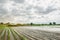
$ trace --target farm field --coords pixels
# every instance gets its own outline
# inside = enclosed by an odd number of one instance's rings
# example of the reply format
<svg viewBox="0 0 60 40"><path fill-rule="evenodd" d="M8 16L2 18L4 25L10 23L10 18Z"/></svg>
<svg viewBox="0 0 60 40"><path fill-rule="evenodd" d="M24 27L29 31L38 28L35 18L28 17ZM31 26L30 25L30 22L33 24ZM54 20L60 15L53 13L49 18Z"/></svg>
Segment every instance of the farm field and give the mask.
<svg viewBox="0 0 60 40"><path fill-rule="evenodd" d="M25 27L1 27L0 30L0 40L60 40L60 28L58 28L59 26L55 28L56 27L51 28L53 27L31 27L33 26L28 27L24 26Z"/></svg>
<svg viewBox="0 0 60 40"><path fill-rule="evenodd" d="M0 29L0 40L28 40L26 38L14 31L12 28L8 27L4 27Z"/></svg>

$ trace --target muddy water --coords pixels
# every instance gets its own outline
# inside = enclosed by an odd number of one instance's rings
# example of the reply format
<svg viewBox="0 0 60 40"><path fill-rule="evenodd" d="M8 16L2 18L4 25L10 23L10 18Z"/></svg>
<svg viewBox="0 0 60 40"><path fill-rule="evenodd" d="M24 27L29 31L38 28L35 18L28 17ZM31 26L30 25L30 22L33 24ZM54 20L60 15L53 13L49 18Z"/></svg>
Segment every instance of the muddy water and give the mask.
<svg viewBox="0 0 60 40"><path fill-rule="evenodd" d="M55 28L47 27L14 27L13 29L22 35L23 35L29 40L60 40L60 28L57 28L53 27Z"/></svg>

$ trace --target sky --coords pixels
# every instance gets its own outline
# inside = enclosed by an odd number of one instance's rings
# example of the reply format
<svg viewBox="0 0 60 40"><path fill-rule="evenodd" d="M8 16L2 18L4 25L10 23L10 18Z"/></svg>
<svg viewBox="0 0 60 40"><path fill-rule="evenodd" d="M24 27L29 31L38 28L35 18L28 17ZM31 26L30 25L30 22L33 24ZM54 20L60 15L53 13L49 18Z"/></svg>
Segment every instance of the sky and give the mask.
<svg viewBox="0 0 60 40"><path fill-rule="evenodd" d="M60 0L0 0L0 22L5 22L18 23L32 23L30 22L35 23L44 23L55 22L60 23Z"/></svg>

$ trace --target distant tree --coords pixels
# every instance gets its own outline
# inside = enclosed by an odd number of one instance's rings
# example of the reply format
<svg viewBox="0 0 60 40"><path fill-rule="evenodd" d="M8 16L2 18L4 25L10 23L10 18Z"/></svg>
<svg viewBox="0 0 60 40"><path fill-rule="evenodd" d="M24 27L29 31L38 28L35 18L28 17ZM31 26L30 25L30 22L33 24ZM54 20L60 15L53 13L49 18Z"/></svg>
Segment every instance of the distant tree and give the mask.
<svg viewBox="0 0 60 40"><path fill-rule="evenodd" d="M52 25L51 21L49 24L50 25Z"/></svg>
<svg viewBox="0 0 60 40"><path fill-rule="evenodd" d="M19 23L15 25L20 26L23 25Z"/></svg>
<svg viewBox="0 0 60 40"><path fill-rule="evenodd" d="M56 25L56 22L53 22L53 25Z"/></svg>
<svg viewBox="0 0 60 40"><path fill-rule="evenodd" d="M30 24L33 25L33 23Z"/></svg>
<svg viewBox="0 0 60 40"><path fill-rule="evenodd" d="M2 21L0 24L4 24Z"/></svg>
<svg viewBox="0 0 60 40"><path fill-rule="evenodd" d="M8 25L10 25L10 22L7 22L9 23L5 23Z"/></svg>

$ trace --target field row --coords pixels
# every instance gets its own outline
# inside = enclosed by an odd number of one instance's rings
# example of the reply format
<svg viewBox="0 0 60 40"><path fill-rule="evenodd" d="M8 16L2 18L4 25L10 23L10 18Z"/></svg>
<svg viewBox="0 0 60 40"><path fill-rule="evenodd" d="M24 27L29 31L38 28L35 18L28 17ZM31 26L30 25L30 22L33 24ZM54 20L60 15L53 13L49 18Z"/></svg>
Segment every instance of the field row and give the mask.
<svg viewBox="0 0 60 40"><path fill-rule="evenodd" d="M39 30L29 28L25 28L21 27L23 28L19 27L12 27L10 28L6 27L1 29L0 30L0 40L60 40L60 33L49 32L45 31Z"/></svg>
<svg viewBox="0 0 60 40"><path fill-rule="evenodd" d="M0 40L26 40L26 38L25 38L21 35L19 34L11 28L5 27L5 28L0 30Z"/></svg>
<svg viewBox="0 0 60 40"><path fill-rule="evenodd" d="M60 40L60 33L49 32L40 30L36 30L27 28L26 30L26 28L22 28L16 27L17 28L12 28L18 32L16 33L19 33L26 37L27 39L28 40Z"/></svg>

